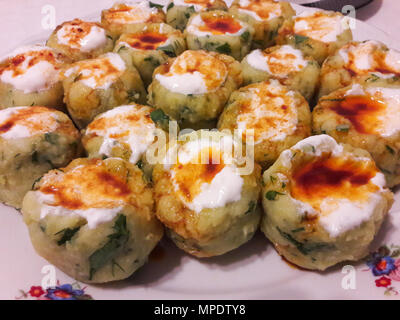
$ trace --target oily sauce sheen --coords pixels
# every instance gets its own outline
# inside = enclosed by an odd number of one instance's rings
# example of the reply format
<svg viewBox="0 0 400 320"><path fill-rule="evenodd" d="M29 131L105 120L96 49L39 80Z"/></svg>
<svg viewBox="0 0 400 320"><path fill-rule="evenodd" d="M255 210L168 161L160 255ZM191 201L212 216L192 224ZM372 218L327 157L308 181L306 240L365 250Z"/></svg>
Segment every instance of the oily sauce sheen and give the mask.
<svg viewBox="0 0 400 320"><path fill-rule="evenodd" d="M58 187L51 185L49 186L43 187L40 191L46 194L50 194L54 195L55 199L57 205L73 210L75 209L79 209L83 207L83 203L79 198L72 196L69 193L65 192L63 187Z"/></svg>
<svg viewBox="0 0 400 320"><path fill-rule="evenodd" d="M280 3L268 0L253 0L249 1L248 5L242 6L238 6L242 9L251 11L256 13L260 18L264 19L268 19L272 13L279 16L281 13Z"/></svg>
<svg viewBox="0 0 400 320"><path fill-rule="evenodd" d="M132 11L134 7L126 5L127 4L118 4L117 6L112 8L107 11L106 10L105 17L106 19L112 21L118 21L135 22L136 20L139 22L147 19L146 15L141 16L140 12L136 13L136 15L133 14Z"/></svg>
<svg viewBox="0 0 400 320"><path fill-rule="evenodd" d="M100 58L82 61L76 63L77 71L79 74L75 81L80 80L86 80L92 78L97 86L102 86L106 83L112 79L117 79L123 72L116 67L109 58L105 57L104 58ZM68 70L65 74L67 77Z"/></svg>
<svg viewBox="0 0 400 320"><path fill-rule="evenodd" d="M153 10L154 8L141 7L141 6L133 4L131 5L122 4L118 4L103 13L105 19L114 23L134 23L161 22L159 18L156 18L157 10Z"/></svg>
<svg viewBox="0 0 400 320"><path fill-rule="evenodd" d="M202 184L206 183L210 184L217 174L222 171L225 166L221 158L218 160L215 156L218 152L214 151L214 155L212 149L204 150L199 153L197 161L192 161L192 163L184 164L177 164L173 169L174 175L174 179L179 188L178 192L180 192L186 200L186 201L191 202L197 195L201 193L201 188ZM199 155L205 152L208 152L208 164L199 164L201 159Z"/></svg>
<svg viewBox="0 0 400 320"><path fill-rule="evenodd" d="M81 46L81 40L87 36L88 35L89 35L93 27L99 27L99 25L95 23L87 22L85 22L79 19L72 20L74 21L64 23L59 27L55 30L57 31L62 28L66 28L66 29L68 40L69 45L79 47Z"/></svg>
<svg viewBox="0 0 400 320"><path fill-rule="evenodd" d="M137 35L130 35L128 39L125 40L131 47L136 49L143 50L156 50L160 45L164 43L168 40L168 36L166 35L154 32L148 32Z"/></svg>
<svg viewBox="0 0 400 320"><path fill-rule="evenodd" d="M92 160L89 164L75 168L65 173L58 173L45 177L45 180L39 190L45 194L52 194L54 197L54 206L61 206L70 210L96 208L107 208L117 206L121 200L126 200L132 192L124 179L123 180L118 176L107 171L104 164L99 160ZM60 180L59 174L63 174Z"/></svg>
<svg viewBox="0 0 400 320"><path fill-rule="evenodd" d="M328 197L337 198L342 198L352 200L364 200L365 195L376 190L378 187L369 181L378 173L375 165L370 161L366 162L356 161L351 159L334 158L326 158L318 159L303 166L294 173L293 178L293 183L292 194L296 199L305 200L309 203L318 202Z"/></svg>
<svg viewBox="0 0 400 320"><path fill-rule="evenodd" d="M316 40L326 42L330 42L330 40L322 40L324 39L337 29L339 23L341 23L341 17L337 14L328 15L323 12L316 12L312 15L303 17L296 17L295 22L294 33L300 35L309 37ZM306 24L306 27L302 24Z"/></svg>
<svg viewBox="0 0 400 320"><path fill-rule="evenodd" d="M254 114L254 110L255 106L249 101L242 104L239 112L247 121L250 125L249 128L254 130L256 136L262 133L262 131L270 129L278 129L281 124L280 122L285 122L285 120L289 115L289 110L287 105L276 106L273 102L272 97L270 101L265 101L263 105L259 106L268 110L272 110L271 116L260 117Z"/></svg>
<svg viewBox="0 0 400 320"><path fill-rule="evenodd" d="M72 123L73 122L59 121L54 115L55 111L45 107L34 106L36 107L26 107L15 110L0 124L0 135L6 133L17 125L25 127L32 134L51 132L56 130L72 136L77 136L76 130ZM4 109L4 113L9 111L9 109Z"/></svg>
<svg viewBox="0 0 400 320"><path fill-rule="evenodd" d="M142 127L144 125L149 125L153 124L151 119L150 114L153 109L149 107L145 106L140 107L136 108L133 105L132 108L125 112L116 114L112 116L106 116L98 118L91 123L87 128L87 132L93 133L91 132L96 132L94 135L98 135L96 133L101 133L105 134L109 131L114 131L110 136L110 138L116 139L124 137L129 135L133 129ZM120 130L115 130L115 128L120 128Z"/></svg>
<svg viewBox="0 0 400 320"><path fill-rule="evenodd" d="M16 56L9 59L2 65L0 65L0 76L4 71L8 70L13 72L12 76L15 77L22 75L30 68L42 61L46 61L54 66L55 69L59 69L57 58L53 52L49 50L44 50L40 51L33 51L20 54L16 55ZM23 63L29 56L29 61L26 67Z"/></svg>
<svg viewBox="0 0 400 320"><path fill-rule="evenodd" d="M348 96L338 103L331 107L331 109L340 115L349 120L357 131L364 134L369 134L374 133L374 129L376 125L376 119L379 114L386 109L385 104L371 97L367 96Z"/></svg>
<svg viewBox="0 0 400 320"><path fill-rule="evenodd" d="M169 71L165 74L168 76L172 76L175 74L193 73L198 72L202 75L208 90L212 90L220 87L226 79L228 72L226 64L215 55L213 53L201 51L192 51L188 50L181 54L171 65L169 63L163 66Z"/></svg>
<svg viewBox="0 0 400 320"><path fill-rule="evenodd" d="M269 68L272 74L287 74L291 72L294 68L294 63L293 63L296 59L297 58L294 54L288 53L273 52L267 56ZM303 67L305 66L301 66L299 67Z"/></svg>
<svg viewBox="0 0 400 320"><path fill-rule="evenodd" d="M242 29L242 25L236 20L232 17L228 16L206 16L201 18L204 22L204 26L200 26L198 30L205 32L210 31L214 34L228 34L226 33L234 34L238 32Z"/></svg>
<svg viewBox="0 0 400 320"><path fill-rule="evenodd" d="M386 60L387 56L387 52L377 48L369 46L354 48L353 50L349 50L348 55L348 61L345 65L345 69L349 72L351 76L363 75L372 72L378 72L385 75L389 75L400 76L400 72L396 71L394 67L388 64ZM362 55L369 56L369 60L371 64L369 68L360 69L357 65L357 59Z"/></svg>

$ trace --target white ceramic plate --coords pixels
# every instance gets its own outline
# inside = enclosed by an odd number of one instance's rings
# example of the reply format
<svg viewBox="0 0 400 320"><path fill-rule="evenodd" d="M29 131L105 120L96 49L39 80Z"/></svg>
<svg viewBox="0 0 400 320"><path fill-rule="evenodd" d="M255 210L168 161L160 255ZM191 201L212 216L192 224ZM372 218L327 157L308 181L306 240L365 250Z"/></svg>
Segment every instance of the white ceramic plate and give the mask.
<svg viewBox="0 0 400 320"><path fill-rule="evenodd" d="M389 269L385 270L382 262L376 270L383 275L374 276L370 267L363 261L345 268L341 265L322 273L299 270L283 261L261 233L257 234L253 240L236 250L220 257L201 260L196 259L180 251L168 240L164 239L146 265L129 279L117 283L99 286L91 286L81 285L82 291L74 291L75 297L82 298L83 293L97 299L375 299L400 297L400 261L396 256L397 247L400 243L400 196L398 192L395 203L382 229L372 247L371 251L375 251L383 245L390 246L389 250L380 250L383 257L394 253L394 258L387 258ZM0 299L43 299L44 295L40 288L30 288L39 286L49 278L48 262L37 255L34 251L21 216L16 210L0 205L0 252L1 256L0 271ZM65 20L77 17L92 18L99 17L100 9L109 6L112 1L95 0L75 2L60 14ZM39 34L16 31L18 38L13 37L13 29L7 30L7 26L1 25L3 31L0 40L4 49L4 54L15 46L45 40L50 31ZM356 40L377 39L395 47L386 34L357 20L354 36ZM77 289L79 284L59 270L55 269L57 279L60 285L73 284L73 289ZM18 16L28 24L33 21L32 12L33 7L20 6ZM399 267L388 274L392 261ZM296 11L310 10L296 5ZM32 25L32 32L39 28ZM29 1L18 1L25 4ZM62 288L69 290L68 286Z"/></svg>

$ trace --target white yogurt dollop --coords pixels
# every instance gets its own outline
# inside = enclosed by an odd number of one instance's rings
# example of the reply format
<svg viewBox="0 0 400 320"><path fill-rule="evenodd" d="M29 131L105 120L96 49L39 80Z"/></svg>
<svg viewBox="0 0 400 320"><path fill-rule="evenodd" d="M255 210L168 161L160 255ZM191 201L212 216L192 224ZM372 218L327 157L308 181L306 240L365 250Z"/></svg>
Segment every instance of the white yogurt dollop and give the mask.
<svg viewBox="0 0 400 320"><path fill-rule="evenodd" d="M78 29L81 27L78 25L66 24L57 31L57 38L59 43L70 47L76 49L78 49L83 52L89 52L95 50L104 46L107 42L107 38L106 33L104 29L94 25L90 27L90 32L83 37L79 39L77 43L70 40L74 40L79 33Z"/></svg>
<svg viewBox="0 0 400 320"><path fill-rule="evenodd" d="M12 58L20 55L23 60L17 67L11 66L2 72L0 76L0 81L12 85L15 89L23 91L25 93L41 92L50 88L59 81L59 75L60 71L55 62L51 59L46 59L39 56L40 52L47 53L51 52L55 55L52 49L44 46L28 46L19 48L5 58ZM18 73L15 72L18 67Z"/></svg>

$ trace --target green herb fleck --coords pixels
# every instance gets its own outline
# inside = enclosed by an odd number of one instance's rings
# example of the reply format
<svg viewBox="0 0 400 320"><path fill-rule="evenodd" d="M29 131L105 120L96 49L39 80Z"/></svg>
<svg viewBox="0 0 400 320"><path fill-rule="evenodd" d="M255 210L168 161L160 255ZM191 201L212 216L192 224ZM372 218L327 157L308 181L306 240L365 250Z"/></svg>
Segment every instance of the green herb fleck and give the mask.
<svg viewBox="0 0 400 320"><path fill-rule="evenodd" d="M308 41L309 38L307 36L297 35L297 34L294 36L295 40L295 44L297 45L302 43L306 41Z"/></svg>
<svg viewBox="0 0 400 320"><path fill-rule="evenodd" d="M119 214L117 218L113 227L114 232L108 236L108 242L104 246L93 253L89 258L90 269L90 273L89 280L92 280L93 276L96 272L110 261L112 261L117 254L119 249L125 245L129 238L130 234L126 224L126 215Z"/></svg>
<svg viewBox="0 0 400 320"><path fill-rule="evenodd" d="M164 53L170 57L174 57L176 56L174 48L172 45L173 44L168 44L170 45L162 46L161 46L156 49L164 52Z"/></svg>
<svg viewBox="0 0 400 320"><path fill-rule="evenodd" d="M135 164L137 165L139 169L143 170L144 166L144 164L142 160L140 160Z"/></svg>
<svg viewBox="0 0 400 320"><path fill-rule="evenodd" d="M119 53L124 50L128 48L125 46L121 46L117 51L117 53Z"/></svg>
<svg viewBox="0 0 400 320"><path fill-rule="evenodd" d="M33 182L31 189L34 190L36 186L37 183L40 182L43 176L42 176L38 178Z"/></svg>
<svg viewBox="0 0 400 320"><path fill-rule="evenodd" d="M126 272L113 258L112 263L112 276L114 276L114 266L117 266L122 272Z"/></svg>
<svg viewBox="0 0 400 320"><path fill-rule="evenodd" d="M151 2L149 2L150 9L151 8L155 8L162 9L163 7L163 5Z"/></svg>
<svg viewBox="0 0 400 320"><path fill-rule="evenodd" d="M167 7L167 11L173 8L174 7L174 3L172 1Z"/></svg>
<svg viewBox="0 0 400 320"><path fill-rule="evenodd" d="M306 255L313 251L322 250L327 250L332 249L335 247L333 245L325 243L304 243L297 240L291 235L288 233L284 232L277 227L277 229L281 236L293 244L302 254Z"/></svg>
<svg viewBox="0 0 400 320"><path fill-rule="evenodd" d="M250 32L248 31L246 31L242 33L241 36L241 37L244 42L248 42L250 38Z"/></svg>
<svg viewBox="0 0 400 320"><path fill-rule="evenodd" d="M68 228L64 229L56 233L55 235L62 234L62 235L61 239L57 241L57 243L59 246L63 245L67 242L71 240L74 235L79 231L80 227L76 227L78 228L72 228L74 229Z"/></svg>
<svg viewBox="0 0 400 320"><path fill-rule="evenodd" d="M193 112L194 111L190 108L186 106L182 106L181 109L180 120L183 121L188 118L190 117L190 116Z"/></svg>
<svg viewBox="0 0 400 320"><path fill-rule="evenodd" d="M192 14L195 13L195 9L194 6L190 6L190 7L186 9L186 11L184 15L185 15L186 19L189 19Z"/></svg>
<svg viewBox="0 0 400 320"><path fill-rule="evenodd" d="M216 50L218 52L222 54L229 54L227 55L231 54L232 51L230 45L227 43L226 43L222 45L217 47Z"/></svg>
<svg viewBox="0 0 400 320"><path fill-rule="evenodd" d="M267 192L265 196L268 200L272 201L276 200L277 195L284 195L284 193L282 193L275 191L271 190Z"/></svg>
<svg viewBox="0 0 400 320"><path fill-rule="evenodd" d="M161 109L156 109L150 113L150 116L153 122L163 127L166 126L168 126L169 118Z"/></svg>
<svg viewBox="0 0 400 320"><path fill-rule="evenodd" d="M58 140L59 138L58 134L54 133L45 133L44 137L47 142L51 144L56 145L58 144Z"/></svg>
<svg viewBox="0 0 400 320"><path fill-rule="evenodd" d="M218 46L218 43L213 42L209 41L207 41L204 45L204 49L208 51L215 51L217 46ZM202 48L203 46L200 41L199 42L197 38L196 40L197 44L198 47Z"/></svg>
<svg viewBox="0 0 400 320"><path fill-rule="evenodd" d="M316 151L316 149L314 145L308 144L307 144L306 148L307 146L307 151L311 150L312 153L315 153Z"/></svg>
<svg viewBox="0 0 400 320"><path fill-rule="evenodd" d="M274 29L276 30L271 30L268 35L268 40L271 41L276 37L278 33L278 29Z"/></svg>
<svg viewBox="0 0 400 320"><path fill-rule="evenodd" d="M248 209L245 213L245 215L252 213L253 213L257 205L256 201L251 201L250 200Z"/></svg>
<svg viewBox="0 0 400 320"><path fill-rule="evenodd" d="M253 43L259 46L263 46L263 41L261 40L253 40Z"/></svg>
<svg viewBox="0 0 400 320"><path fill-rule="evenodd" d="M393 155L395 154L395 150L388 145L386 145L386 149Z"/></svg>
<svg viewBox="0 0 400 320"><path fill-rule="evenodd" d="M301 232L306 230L304 229L306 228L302 227L300 228L299 228L291 230L292 233L296 233Z"/></svg>
<svg viewBox="0 0 400 320"><path fill-rule="evenodd" d="M379 80L380 79L377 75L373 74L371 74L369 78L366 79L366 82L375 82Z"/></svg>
<svg viewBox="0 0 400 320"><path fill-rule="evenodd" d="M154 58L155 57L150 56L148 58L147 56L144 60L144 61L151 63L154 68L158 67L161 64L159 60Z"/></svg>

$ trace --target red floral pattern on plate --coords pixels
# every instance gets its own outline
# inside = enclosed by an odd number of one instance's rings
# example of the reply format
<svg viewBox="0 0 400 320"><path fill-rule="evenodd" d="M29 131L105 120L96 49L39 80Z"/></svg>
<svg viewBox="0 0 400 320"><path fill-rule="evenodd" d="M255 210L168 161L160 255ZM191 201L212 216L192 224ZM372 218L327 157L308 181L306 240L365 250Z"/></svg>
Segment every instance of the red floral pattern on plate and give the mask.
<svg viewBox="0 0 400 320"><path fill-rule="evenodd" d="M366 264L372 272L373 276L378 277L375 281L375 286L385 288L384 294L390 296L395 295L399 295L399 290L394 286L393 281L400 282L400 246L394 245L388 246L381 246L377 251L373 252L368 256Z"/></svg>
<svg viewBox="0 0 400 320"><path fill-rule="evenodd" d="M16 299L24 299L47 300L93 300L92 296L85 293L86 287L82 288L79 283L67 284L60 285L59 281L55 287L50 287L45 289L40 286L31 286L30 290L26 292L24 290L20 290L20 296L17 296Z"/></svg>

